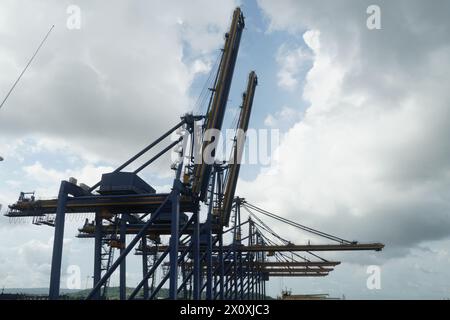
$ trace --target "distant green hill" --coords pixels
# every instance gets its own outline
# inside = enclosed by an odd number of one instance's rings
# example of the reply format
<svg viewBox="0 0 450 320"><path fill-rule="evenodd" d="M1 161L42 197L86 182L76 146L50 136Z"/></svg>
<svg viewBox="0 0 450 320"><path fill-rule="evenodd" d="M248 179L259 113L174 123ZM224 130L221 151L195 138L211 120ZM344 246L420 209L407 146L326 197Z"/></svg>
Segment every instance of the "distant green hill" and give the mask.
<svg viewBox="0 0 450 320"><path fill-rule="evenodd" d="M74 292L67 293L67 297L70 299L85 299L92 289L88 289L84 290L81 290ZM120 296L120 292L119 287L109 287L107 293L107 299L110 300L118 300ZM162 288L159 292L157 296L157 299L163 299L168 298L168 289ZM129 295L130 296L134 289L135 288L127 288L126 293L128 298ZM137 296L137 298L142 297L142 294Z"/></svg>
<svg viewBox="0 0 450 320"><path fill-rule="evenodd" d="M88 290L83 290L67 294L68 299L84 299L90 293L91 289L86 289ZM118 300L120 296L119 287L110 287L107 294L109 300ZM169 295L169 290L165 288L161 288L156 298L159 299L167 299ZM127 297L133 292L134 288L127 288ZM273 298L269 296L265 296L267 300L272 300ZM136 298L142 298L142 292L140 296L139 294ZM179 298L179 299L183 299L183 297L180 293ZM203 294L201 299L205 299L205 294Z"/></svg>
<svg viewBox="0 0 450 320"><path fill-rule="evenodd" d="M4 288L3 291L4 294L14 294L38 297L45 298L48 294L48 288ZM81 300L86 298L92 289L90 288L82 290L74 289L61 289L60 292L61 298L65 299L74 300ZM106 298L109 300L118 300L120 296L119 287L109 287L107 293L108 297ZM167 299L169 294L169 290L165 288L161 288L156 298L159 299ZM127 297L133 292L134 288L127 288ZM274 299L271 297L266 295L266 299ZM137 298L142 298L142 294L137 296ZM178 298L183 299L182 294ZM204 300L205 296L203 293L202 297Z"/></svg>
<svg viewBox="0 0 450 320"><path fill-rule="evenodd" d="M2 292L6 294L6 293L11 294L18 294L39 295L48 295L49 291L49 288L2 288L4 289L0 289L0 293ZM61 294L67 294L74 293L80 291L79 289L62 289L60 290Z"/></svg>

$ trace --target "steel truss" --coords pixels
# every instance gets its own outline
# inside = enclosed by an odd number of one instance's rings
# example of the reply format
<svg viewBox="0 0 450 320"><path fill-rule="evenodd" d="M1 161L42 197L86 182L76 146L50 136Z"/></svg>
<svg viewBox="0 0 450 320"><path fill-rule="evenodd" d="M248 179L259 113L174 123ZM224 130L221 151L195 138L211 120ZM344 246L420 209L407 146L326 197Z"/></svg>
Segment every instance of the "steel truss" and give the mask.
<svg viewBox="0 0 450 320"><path fill-rule="evenodd" d="M181 121L112 172L102 176L102 180L90 187L71 180L61 182L57 199L39 200L32 194L22 193L17 203L10 205L6 215L13 218L33 217L35 223L54 226L54 235L49 294L50 299L59 299L65 218L67 214L94 212L95 221L87 221L79 230L79 238L94 238L94 255L93 288L86 299L107 299L110 276L119 269L120 299L155 299L161 296L163 287L168 286L168 299L264 299L266 295L266 282L272 277L285 276L306 277L327 275L340 262L328 261L318 256L314 251L346 250L382 250L383 244L361 244L345 240L304 226L266 211L249 203L235 195L246 132L248 128L255 90L258 81L255 72L250 72L239 115L230 161L218 162L213 151L212 162L196 161L199 152L202 158L213 142L207 131L211 129L221 130L226 108L241 37L245 25L243 13L238 7L234 12L230 29L225 38L225 42L205 115L185 114ZM180 154L179 160L172 165L175 175L170 193L158 193L137 175L174 147ZM297 246L276 234L258 215L264 215L336 243L330 244ZM127 258L131 254L142 255L142 279L128 296L126 278ZM171 142L142 164L136 162L175 132L180 133L179 138ZM132 165L138 165L132 172L123 171ZM132 179L124 189L122 179ZM163 243L162 237L169 237L168 245ZM249 215L243 220L242 207Z"/></svg>

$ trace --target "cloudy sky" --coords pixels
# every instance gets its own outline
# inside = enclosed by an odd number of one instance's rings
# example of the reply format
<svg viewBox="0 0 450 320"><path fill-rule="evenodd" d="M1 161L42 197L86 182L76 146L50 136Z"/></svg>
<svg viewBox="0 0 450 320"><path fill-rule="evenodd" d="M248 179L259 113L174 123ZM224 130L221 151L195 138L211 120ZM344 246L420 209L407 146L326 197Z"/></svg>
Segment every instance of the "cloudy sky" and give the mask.
<svg viewBox="0 0 450 320"><path fill-rule="evenodd" d="M447 140L450 135L450 29L448 1L401 0L389 1L342 0L179 1L21 1L5 0L0 3L0 97L4 96L51 25L56 24L47 42L0 112L0 155L6 159L0 163L0 202L4 207L16 200L20 191L35 190L40 197L56 196L60 180L73 176L88 184L95 183L103 172L107 172L175 123L183 113L197 110L196 101L217 57L234 8L240 4L247 18L229 103L229 119L238 106L248 71L257 70L259 80L251 122L251 128L281 130L280 144L273 151L272 167L244 164L237 192L252 203L304 224L351 240L382 242L387 246L381 253L327 253L325 257L343 262L329 277L317 279L272 279L268 293L275 296L285 287L300 293L327 293L337 297L378 299L387 298L450 298L450 145ZM0 217L0 287L46 287L48 283L53 228L11 222ZM92 242L73 238L84 219L68 221L63 269L72 264L81 266L83 281L92 273ZM170 183L167 161L162 161L142 175L151 183L163 189ZM381 290L369 290L366 285L368 265L378 265L381 269ZM381 8L381 30L369 30L367 8L374 3ZM81 29L67 29L69 5L77 5L81 10ZM305 235L270 221L275 229L296 243L306 242ZM137 282L139 270L129 263L129 284Z"/></svg>

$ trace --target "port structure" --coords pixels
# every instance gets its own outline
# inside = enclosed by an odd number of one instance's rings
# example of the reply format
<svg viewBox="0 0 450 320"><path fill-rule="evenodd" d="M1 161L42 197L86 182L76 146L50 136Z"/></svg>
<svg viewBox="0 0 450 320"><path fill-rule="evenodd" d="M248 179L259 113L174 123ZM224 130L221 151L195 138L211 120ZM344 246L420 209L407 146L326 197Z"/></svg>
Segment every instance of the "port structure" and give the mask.
<svg viewBox="0 0 450 320"><path fill-rule="evenodd" d="M110 276L119 268L120 299L155 299L163 286L168 282L170 299L264 299L266 295L265 283L272 277L284 276L307 277L328 275L340 262L328 261L317 255L315 251L381 250L385 245L378 243L363 244L345 240L304 226L268 212L251 204L235 195L246 132L248 128L258 79L254 71L250 72L239 115L229 162L216 160L215 138L211 133L222 129L242 33L245 25L243 13L237 7L233 14L230 29L226 36L206 113L201 115L184 114L179 122L112 172L103 174L99 182L90 187L71 179L61 182L57 198L44 200L35 198L35 194L21 193L17 202L9 206L6 217L33 217L34 224L54 226L54 234L49 293L49 299L59 299L65 218L67 214L95 213L94 221L86 220L77 237L94 239L94 265L93 288L86 299L106 299ZM171 192L159 193L138 175L165 154L174 150L179 154L178 160L171 165L174 175ZM334 242L333 244L295 245L276 234L258 215L264 215ZM129 296L126 291L126 258L131 254L142 255L142 279ZM174 133L178 134L177 138L132 171L125 171L167 141ZM241 221L241 209L247 211L248 219ZM156 270L167 270L162 277L155 277ZM161 244L161 236L169 237L168 245ZM206 211L206 219L200 219L202 205ZM115 259L114 250L119 253Z"/></svg>

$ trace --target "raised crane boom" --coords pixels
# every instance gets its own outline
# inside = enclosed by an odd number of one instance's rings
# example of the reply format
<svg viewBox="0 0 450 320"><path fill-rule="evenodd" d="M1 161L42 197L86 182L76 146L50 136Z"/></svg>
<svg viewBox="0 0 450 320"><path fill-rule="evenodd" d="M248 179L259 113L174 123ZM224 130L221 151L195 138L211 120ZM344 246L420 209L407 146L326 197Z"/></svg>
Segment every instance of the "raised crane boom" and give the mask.
<svg viewBox="0 0 450 320"><path fill-rule="evenodd" d="M240 8L236 8L234 12L232 22L229 33L226 34L226 38L216 84L213 90L213 97L211 106L205 120L204 127L205 132L211 129L221 130L234 71L236 61L243 29L245 25L243 15ZM206 139L202 142L201 155L201 163L195 164L193 177L192 190L195 195L198 195L201 200L205 200L209 180L213 164L204 162L203 155L206 148L214 141L206 141ZM215 150L213 150L211 154L214 158Z"/></svg>
<svg viewBox="0 0 450 320"><path fill-rule="evenodd" d="M249 75L247 87L246 91L243 95L243 101L236 133L225 180L223 204L219 211L222 225L228 225L233 203L234 196L237 184L243 150L244 150L246 134L248 128L257 82L258 82L256 73L253 70Z"/></svg>

